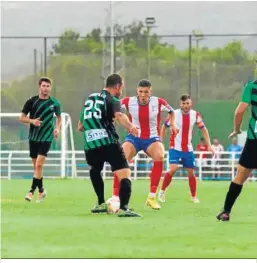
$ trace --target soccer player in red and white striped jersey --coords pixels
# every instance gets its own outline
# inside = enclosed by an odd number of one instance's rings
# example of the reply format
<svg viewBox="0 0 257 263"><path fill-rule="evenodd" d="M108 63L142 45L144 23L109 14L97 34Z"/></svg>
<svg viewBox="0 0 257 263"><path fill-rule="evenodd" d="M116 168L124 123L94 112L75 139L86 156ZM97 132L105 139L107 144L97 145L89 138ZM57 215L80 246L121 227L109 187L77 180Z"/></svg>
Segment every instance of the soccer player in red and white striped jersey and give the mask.
<svg viewBox="0 0 257 263"><path fill-rule="evenodd" d="M209 151L213 152L207 128L206 128L201 116L200 113L192 109L192 101L190 95L185 94L180 97L180 109L175 109L175 115L176 125L179 130L180 131L176 134L171 133L170 140L169 158L170 168L168 172L165 175L161 189L159 193L159 202L165 202L165 191L171 182L174 175L178 169L178 166L182 161L183 167L187 169L189 185L191 193L192 201L198 204L199 200L196 195L196 178L194 173L195 163L193 151L192 140L192 133L195 124L200 129L203 136L208 147ZM161 134L162 142L166 134L166 130L169 126L169 120L167 119L162 127Z"/></svg>
<svg viewBox="0 0 257 263"><path fill-rule="evenodd" d="M160 127L161 113L164 112L170 113L168 119L171 124L171 129L176 132L174 113L173 109L164 99L152 96L152 87L150 81L146 80L142 80L138 83L137 90L137 96L123 98L121 102L122 107L127 111L130 121L138 127L139 131L139 138L129 134L126 138L122 147L129 162L140 150L144 151L147 155L153 159L153 166L150 177L150 192L147 199L146 204L153 209L159 209L161 208L156 199L156 194L157 190L163 170L163 163L165 152L164 147L160 139ZM119 190L119 182L114 173L113 199L117 198Z"/></svg>

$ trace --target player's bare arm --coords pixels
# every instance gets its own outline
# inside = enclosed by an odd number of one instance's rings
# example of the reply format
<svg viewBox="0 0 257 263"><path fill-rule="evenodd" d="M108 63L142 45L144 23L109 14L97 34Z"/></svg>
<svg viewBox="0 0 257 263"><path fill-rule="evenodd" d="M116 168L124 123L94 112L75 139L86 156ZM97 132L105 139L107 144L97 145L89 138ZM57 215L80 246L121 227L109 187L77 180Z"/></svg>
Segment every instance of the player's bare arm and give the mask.
<svg viewBox="0 0 257 263"><path fill-rule="evenodd" d="M25 124L31 124L38 127L41 125L42 121L40 121L40 118L35 119L31 119L26 115L23 113L21 113L19 120L21 122Z"/></svg>
<svg viewBox="0 0 257 263"><path fill-rule="evenodd" d="M164 141L164 139L166 135L167 131L167 127L164 125L163 124L160 132L160 138L163 143Z"/></svg>
<svg viewBox="0 0 257 263"><path fill-rule="evenodd" d="M139 134L138 130L135 125L130 122L126 114L125 114L121 112L116 112L115 115L115 120L117 120L119 124L129 131L129 133L130 133L137 137Z"/></svg>
<svg viewBox="0 0 257 263"><path fill-rule="evenodd" d="M211 145L211 143L208 130L206 127L202 127L204 128L201 128L201 132L202 136L204 139L208 147L208 150L212 152L212 154L215 154L215 152Z"/></svg>
<svg viewBox="0 0 257 263"><path fill-rule="evenodd" d="M249 106L250 105L244 102L240 102L238 105L238 106L235 111L234 118L234 130L229 136L229 138L234 137L236 135L241 133L241 130L240 130L244 114L248 108Z"/></svg>
<svg viewBox="0 0 257 263"><path fill-rule="evenodd" d="M54 137L57 138L59 137L61 127L62 121L61 114L60 116L56 116L56 122L54 132Z"/></svg>
<svg viewBox="0 0 257 263"><path fill-rule="evenodd" d="M176 125L176 120L174 111L169 114L170 122L170 128L172 135L174 132L175 136L177 134L179 130Z"/></svg>
<svg viewBox="0 0 257 263"><path fill-rule="evenodd" d="M77 127L77 129L79 132L83 132L84 130L84 128L82 122L79 120Z"/></svg>

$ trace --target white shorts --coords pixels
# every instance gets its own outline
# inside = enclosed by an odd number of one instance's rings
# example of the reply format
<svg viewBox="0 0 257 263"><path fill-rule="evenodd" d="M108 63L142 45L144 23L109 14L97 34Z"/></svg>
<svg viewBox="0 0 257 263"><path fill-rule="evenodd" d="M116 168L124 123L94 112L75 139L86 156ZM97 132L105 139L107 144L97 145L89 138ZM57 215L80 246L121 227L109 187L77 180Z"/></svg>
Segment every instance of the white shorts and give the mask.
<svg viewBox="0 0 257 263"><path fill-rule="evenodd" d="M201 159L200 161L200 159L196 159L196 166L199 167L201 163L202 168L203 167L206 167L207 165L207 159L205 158Z"/></svg>
<svg viewBox="0 0 257 263"><path fill-rule="evenodd" d="M211 165L212 169L218 169L218 171L221 167L220 166L220 160L212 159L211 161Z"/></svg>

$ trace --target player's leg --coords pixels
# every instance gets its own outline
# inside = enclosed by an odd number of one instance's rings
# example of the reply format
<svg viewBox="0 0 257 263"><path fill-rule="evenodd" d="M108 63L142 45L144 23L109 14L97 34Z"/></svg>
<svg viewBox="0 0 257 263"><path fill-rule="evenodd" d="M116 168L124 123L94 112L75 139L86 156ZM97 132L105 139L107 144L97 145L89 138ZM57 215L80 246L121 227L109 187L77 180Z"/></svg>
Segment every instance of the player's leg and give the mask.
<svg viewBox="0 0 257 263"><path fill-rule="evenodd" d="M144 144L144 150L148 156L152 158L153 162L153 165L150 176L150 189L148 197L146 203L149 206L153 209L159 210L161 207L158 203L156 199L156 194L162 174L163 170L163 164L165 152L163 144L160 142L158 136L157 138L153 138L149 140L146 140Z"/></svg>
<svg viewBox="0 0 257 263"><path fill-rule="evenodd" d="M105 147L101 147L101 148L89 150L90 151L85 152L85 154L88 165L90 165L90 172L89 170L90 178L91 182L97 197L97 205L93 208L91 210L92 213L106 213L107 211L107 204L105 204L104 193L104 182L101 174L104 164L105 159L104 158L104 151Z"/></svg>
<svg viewBox="0 0 257 263"><path fill-rule="evenodd" d="M130 202L131 192L131 182L130 178L131 172L123 150L120 144L112 144L108 146L108 152L106 152L106 158L109 163L111 166L113 172L115 172L120 182L120 189L119 194L120 204L120 208L118 214L119 217L138 217L139 215L128 208L129 200ZM112 154L109 153L111 152Z"/></svg>
<svg viewBox="0 0 257 263"><path fill-rule="evenodd" d="M189 189L190 187L191 198L194 203L198 203L200 202L198 198L197 197L196 193L197 189L197 182L194 170L194 168L187 168L188 179Z"/></svg>
<svg viewBox="0 0 257 263"><path fill-rule="evenodd" d="M230 184L229 189L226 196L224 206L222 212L218 214L216 218L219 220L225 221L229 221L232 208L236 200L240 194L244 183L247 179L251 173L253 169L257 169L257 157L256 159L257 151L257 140L251 140L247 139L242 153L240 158L236 175L232 182Z"/></svg>
<svg viewBox="0 0 257 263"><path fill-rule="evenodd" d="M34 174L33 175L31 188L30 190L25 197L25 200L30 201L32 200L34 193L37 187L38 187L39 181L35 176L36 164L36 162L38 154L38 150L37 146L35 142L30 141L29 144L30 156L32 160L34 170Z"/></svg>
<svg viewBox="0 0 257 263"><path fill-rule="evenodd" d="M226 196L224 206L222 212L217 215L217 219L220 220L225 221L229 221L232 208L236 200L240 194L244 183L252 172L252 169L249 169L244 167L239 164L238 165L237 173L234 179L230 184L229 189Z"/></svg>
<svg viewBox="0 0 257 263"><path fill-rule="evenodd" d="M197 182L195 174L195 160L193 152L184 152L183 155L182 161L184 169L185 168L186 168L188 176L188 182L190 190L192 201L195 203L199 203L199 200L196 195Z"/></svg>
<svg viewBox="0 0 257 263"><path fill-rule="evenodd" d="M51 146L51 142L39 142L38 145L38 154L35 166L35 172L34 177L35 177L39 180L38 183L38 187L39 191L38 195L37 202L42 202L46 196L46 191L44 190L43 183L43 168L47 155L48 151L49 151Z"/></svg>
<svg viewBox="0 0 257 263"><path fill-rule="evenodd" d="M165 192L167 188L170 184L172 180L173 175L175 174L178 169L178 166L180 162L180 158L179 151L177 151L173 149L169 149L169 165L170 163L169 171L165 174L164 179L162 184L161 189L159 193L159 201L161 202L165 202Z"/></svg>
<svg viewBox="0 0 257 263"><path fill-rule="evenodd" d="M129 161L133 159L133 158L137 153L140 149L140 147L137 141L137 138L131 135L130 135L126 137L125 141L122 146L123 150L125 154L125 158ZM120 182L116 173L114 173L113 188L113 194L112 199L115 200L115 199L118 200L120 184Z"/></svg>
<svg viewBox="0 0 257 263"><path fill-rule="evenodd" d="M159 198L158 196L159 201L163 203L167 201L166 200L165 193L167 189L170 185L172 181L172 179L174 175L178 169L178 164L170 164L169 171L166 173L165 174L161 188L160 192L159 193Z"/></svg>
<svg viewBox="0 0 257 263"><path fill-rule="evenodd" d="M46 158L46 156L40 155L39 154L36 160L35 169L34 177L37 178L38 182L38 191L39 189L37 201L38 203L43 201L46 196L46 193L43 187L43 166L45 162Z"/></svg>
<svg viewBox="0 0 257 263"><path fill-rule="evenodd" d="M147 155L151 157L153 161L153 165L150 177L151 182L150 185L150 190L149 197L155 197L163 170L163 164L165 152L164 148L162 143L157 141L157 142L152 143L147 149L146 151Z"/></svg>

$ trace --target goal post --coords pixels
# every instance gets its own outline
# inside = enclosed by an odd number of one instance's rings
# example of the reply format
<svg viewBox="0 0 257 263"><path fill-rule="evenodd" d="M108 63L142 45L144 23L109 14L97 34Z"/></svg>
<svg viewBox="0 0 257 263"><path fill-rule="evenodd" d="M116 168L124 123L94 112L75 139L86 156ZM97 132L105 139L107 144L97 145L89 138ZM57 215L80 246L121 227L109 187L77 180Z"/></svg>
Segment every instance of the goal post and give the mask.
<svg viewBox="0 0 257 263"><path fill-rule="evenodd" d="M33 168L29 154L28 134L30 126L19 122L20 113L0 113L1 121L1 175L6 174L10 180L11 176L19 177L22 176L30 176L33 172ZM75 178L77 175L76 171L75 148L74 143L72 123L70 115L66 113L61 113L62 123L59 139L53 141L52 145L47 158L46 163L44 166L44 176L51 178L59 177L64 178L68 177ZM22 166L18 166L18 161L23 159L25 160Z"/></svg>

